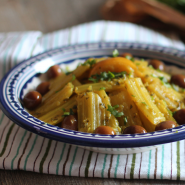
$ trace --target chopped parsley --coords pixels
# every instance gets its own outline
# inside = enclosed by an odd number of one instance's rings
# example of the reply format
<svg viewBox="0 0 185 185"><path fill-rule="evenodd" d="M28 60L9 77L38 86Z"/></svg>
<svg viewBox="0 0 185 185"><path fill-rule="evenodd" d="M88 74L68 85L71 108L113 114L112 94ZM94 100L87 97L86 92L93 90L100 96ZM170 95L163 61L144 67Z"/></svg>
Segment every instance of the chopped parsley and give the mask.
<svg viewBox="0 0 185 185"><path fill-rule="evenodd" d="M77 77L73 74L72 73L72 78L71 82L75 80L76 78Z"/></svg>
<svg viewBox="0 0 185 185"><path fill-rule="evenodd" d="M167 88L171 88L171 86L168 82L168 80L164 77L159 77L160 81L161 79L162 84L166 86Z"/></svg>
<svg viewBox="0 0 185 185"><path fill-rule="evenodd" d="M89 59L84 63L80 65L85 66L89 64L91 69L93 65L96 64L96 60L94 59Z"/></svg>
<svg viewBox="0 0 185 185"><path fill-rule="evenodd" d="M132 73L129 73L129 78L133 77L132 76Z"/></svg>
<svg viewBox="0 0 185 185"><path fill-rule="evenodd" d="M70 114L70 112L64 112L62 116L63 117L71 115Z"/></svg>
<svg viewBox="0 0 185 185"><path fill-rule="evenodd" d="M72 73L73 72L67 72L64 74L68 75Z"/></svg>
<svg viewBox="0 0 185 185"><path fill-rule="evenodd" d="M74 113L72 109L70 109L70 115L74 115Z"/></svg>
<svg viewBox="0 0 185 185"><path fill-rule="evenodd" d="M132 61L133 63L135 61L134 58L128 55L125 57L125 58Z"/></svg>
<svg viewBox="0 0 185 185"><path fill-rule="evenodd" d="M146 102L140 102L143 104L147 106Z"/></svg>
<svg viewBox="0 0 185 185"><path fill-rule="evenodd" d="M74 115L74 113L72 109L71 108L69 112L65 112L65 109L63 107L62 109L64 112L62 116L63 117L71 115Z"/></svg>
<svg viewBox="0 0 185 185"><path fill-rule="evenodd" d="M107 88L104 87L102 87L98 90L105 90Z"/></svg>
<svg viewBox="0 0 185 185"><path fill-rule="evenodd" d="M115 57L119 56L119 53L117 49L116 49L112 52L112 56Z"/></svg>
<svg viewBox="0 0 185 185"><path fill-rule="evenodd" d="M179 91L179 87L174 84L171 84L172 88L176 91Z"/></svg>
<svg viewBox="0 0 185 185"><path fill-rule="evenodd" d="M119 105L115 105L115 106L108 105L108 107L107 111L108 111L113 115L116 117L120 117L124 115L124 113L123 112L119 112L115 109L119 107Z"/></svg>
<svg viewBox="0 0 185 185"><path fill-rule="evenodd" d="M151 98L152 102L154 99L154 97L152 95Z"/></svg>
<svg viewBox="0 0 185 185"><path fill-rule="evenodd" d="M121 73L112 72L108 71L110 72L103 72L99 74L92 75L89 79L89 81L94 81L92 82L96 83L100 81L110 81L115 78L121 78L126 76L126 72L119 72Z"/></svg>
<svg viewBox="0 0 185 185"><path fill-rule="evenodd" d="M151 69L153 69L155 68L151 65L147 66Z"/></svg>
<svg viewBox="0 0 185 185"><path fill-rule="evenodd" d="M132 97L136 97L137 96L131 95Z"/></svg>
<svg viewBox="0 0 185 185"><path fill-rule="evenodd" d="M169 114L172 116L173 116L173 114L171 110L167 109Z"/></svg>
<svg viewBox="0 0 185 185"><path fill-rule="evenodd" d="M153 74L151 74L152 77L157 78L157 75Z"/></svg>
<svg viewBox="0 0 185 185"><path fill-rule="evenodd" d="M128 122L127 117L125 115L123 119L124 119L124 126L125 124L125 127Z"/></svg>

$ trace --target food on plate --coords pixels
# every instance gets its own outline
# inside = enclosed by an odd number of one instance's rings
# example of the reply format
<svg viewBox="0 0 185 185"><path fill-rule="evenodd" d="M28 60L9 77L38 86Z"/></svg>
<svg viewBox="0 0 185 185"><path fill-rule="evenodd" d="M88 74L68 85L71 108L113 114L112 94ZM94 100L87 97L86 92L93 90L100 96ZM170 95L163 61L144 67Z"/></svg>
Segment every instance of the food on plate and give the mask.
<svg viewBox="0 0 185 185"><path fill-rule="evenodd" d="M155 131L163 130L172 128L177 127L177 124L173 121L167 120L169 121L164 121L160 123L155 127Z"/></svg>
<svg viewBox="0 0 185 185"><path fill-rule="evenodd" d="M62 71L59 65L56 65L52 66L48 69L47 74L48 78L53 79L51 78L55 78L61 75L62 73Z"/></svg>
<svg viewBox="0 0 185 185"><path fill-rule="evenodd" d="M171 83L172 83L179 86L180 87L185 88L185 76L181 74L175 74L177 75L172 75L171 79Z"/></svg>
<svg viewBox="0 0 185 185"><path fill-rule="evenodd" d="M42 100L42 96L39 92L35 91L31 91L29 92L24 96L23 101L25 107L30 110L35 109L40 103L41 105Z"/></svg>
<svg viewBox="0 0 185 185"><path fill-rule="evenodd" d="M108 126L100 126L96 128L94 132L96 134L101 134L112 135L116 135L116 133L114 129L112 127Z"/></svg>
<svg viewBox="0 0 185 185"><path fill-rule="evenodd" d="M76 114L72 114L70 115L66 116L68 115L66 115L63 120L61 124L61 127L66 129L75 130L77 131L78 129L78 119Z"/></svg>
<svg viewBox="0 0 185 185"><path fill-rule="evenodd" d="M37 86L36 91L39 92L43 97L44 93L45 95L49 90L50 83L47 81L41 83Z"/></svg>
<svg viewBox="0 0 185 185"><path fill-rule="evenodd" d="M24 106L28 109L31 114L46 123L53 125L57 125L63 128L82 132L113 135L124 134L136 134L150 132L177 127L179 125L184 124L185 102L185 94L184 90L185 86L184 75L171 75L165 72L165 65L162 61L155 59L144 60L138 58L134 58L132 54L128 53L119 54L117 50L114 50L113 57L95 58L89 58L83 63L78 65L74 71L64 73L57 65L50 67L46 73L48 77L48 81L40 84L35 91L29 92L23 99ZM38 100L34 97L39 97Z"/></svg>
<svg viewBox="0 0 185 185"><path fill-rule="evenodd" d="M179 110L174 112L173 116L176 121L179 125L181 125L185 124L185 109L181 109Z"/></svg>
<svg viewBox="0 0 185 185"><path fill-rule="evenodd" d="M123 134L136 134L143 133L147 133L147 131L141 126L137 125L134 125L126 127L124 131L123 130Z"/></svg>
<svg viewBox="0 0 185 185"><path fill-rule="evenodd" d="M151 61L150 59L149 65L150 65L155 69L159 69L160 71L164 71L165 69L165 65L162 61L154 59L152 59Z"/></svg>

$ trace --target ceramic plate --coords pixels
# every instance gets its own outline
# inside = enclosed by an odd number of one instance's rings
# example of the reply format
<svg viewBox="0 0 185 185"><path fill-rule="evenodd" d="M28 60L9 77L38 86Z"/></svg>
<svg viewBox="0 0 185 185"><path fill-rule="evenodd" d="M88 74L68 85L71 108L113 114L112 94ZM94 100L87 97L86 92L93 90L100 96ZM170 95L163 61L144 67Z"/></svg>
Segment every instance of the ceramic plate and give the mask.
<svg viewBox="0 0 185 185"><path fill-rule="evenodd" d="M2 80L0 86L0 96L1 108L6 115L13 121L20 126L30 131L42 136L59 141L68 143L82 147L91 150L106 153L128 154L129 153L142 152L153 148L160 144L177 141L185 138L185 125L184 125L171 129L143 134L127 135L118 135L114 136L106 135L100 135L68 130L47 124L30 115L22 106L20 102L28 91L34 89L42 81L44 77L43 73L52 65L57 64L66 70L66 66L72 70L75 69L78 63L84 62L84 60L90 57L94 57L111 56L113 50L118 49L120 53L127 52L133 53L134 57L148 59L153 58L161 60L166 63L168 72L175 73L184 73L185 63L185 53L176 49L153 45L146 45L148 44L109 42L111 43L95 43L69 46L56 49L45 52L22 62L9 71Z"/></svg>

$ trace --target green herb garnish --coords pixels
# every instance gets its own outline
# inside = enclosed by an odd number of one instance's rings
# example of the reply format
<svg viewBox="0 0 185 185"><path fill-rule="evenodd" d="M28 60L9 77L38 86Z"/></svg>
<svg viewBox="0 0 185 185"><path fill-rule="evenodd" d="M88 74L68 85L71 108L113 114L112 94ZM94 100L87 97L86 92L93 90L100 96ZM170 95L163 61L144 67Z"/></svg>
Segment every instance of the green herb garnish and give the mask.
<svg viewBox="0 0 185 185"><path fill-rule="evenodd" d="M154 69L152 65L147 66L151 69Z"/></svg>
<svg viewBox="0 0 185 185"><path fill-rule="evenodd" d="M72 73L72 78L71 82L75 80L76 78L77 77L73 74Z"/></svg>
<svg viewBox="0 0 185 185"><path fill-rule="evenodd" d="M108 111L113 115L116 117L120 117L124 115L124 113L123 112L119 112L115 109L119 107L119 105L115 105L115 106L108 105L108 107L107 111Z"/></svg>
<svg viewBox="0 0 185 185"><path fill-rule="evenodd" d="M140 102L143 104L147 106L146 102Z"/></svg>
<svg viewBox="0 0 185 185"><path fill-rule="evenodd" d="M171 112L169 109L167 109L169 114L172 116L173 116L172 110Z"/></svg>
<svg viewBox="0 0 185 185"><path fill-rule="evenodd" d="M171 86L168 82L168 80L164 77L159 77L160 81L161 79L162 84L166 86L167 88L171 88Z"/></svg>
<svg viewBox="0 0 185 185"><path fill-rule="evenodd" d="M121 78L126 76L126 72L119 72L121 73L111 72L109 70L108 74L107 72L103 72L99 74L92 75L89 79L89 81L94 81L92 82L96 83L100 81L110 81L115 78Z"/></svg>
<svg viewBox="0 0 185 185"><path fill-rule="evenodd" d="M74 115L74 113L72 109L70 109L70 115Z"/></svg>
<svg viewBox="0 0 185 185"><path fill-rule="evenodd" d="M71 115L70 114L70 112L64 112L62 116L63 117Z"/></svg>
<svg viewBox="0 0 185 185"><path fill-rule="evenodd" d="M135 61L134 58L128 55L125 57L125 58L132 61L133 63Z"/></svg>
<svg viewBox="0 0 185 185"><path fill-rule="evenodd" d="M68 75L72 73L73 72L67 72L64 74Z"/></svg>
<svg viewBox="0 0 185 185"><path fill-rule="evenodd" d="M123 119L124 119L124 126L125 124L125 127L128 122L126 115Z"/></svg>
<svg viewBox="0 0 185 185"><path fill-rule="evenodd" d="M129 73L129 78L133 77L132 76L132 73Z"/></svg>
<svg viewBox="0 0 185 185"><path fill-rule="evenodd" d="M64 112L62 116L63 117L71 115L74 115L75 114L72 109L71 107L69 112L65 112L65 109L63 107L62 109Z"/></svg>
<svg viewBox="0 0 185 185"><path fill-rule="evenodd" d="M157 75L153 74L151 74L152 77L157 78Z"/></svg>
<svg viewBox="0 0 185 185"><path fill-rule="evenodd" d="M117 57L119 54L118 50L116 48L112 53L113 58L114 57Z"/></svg>
<svg viewBox="0 0 185 185"><path fill-rule="evenodd" d="M104 87L102 87L98 90L105 90L107 88Z"/></svg>
<svg viewBox="0 0 185 185"><path fill-rule="evenodd" d="M174 84L171 84L172 88L176 91L179 91L179 87Z"/></svg>
<svg viewBox="0 0 185 185"><path fill-rule="evenodd" d="M85 66L89 64L91 69L93 65L96 64L96 60L94 59L89 59L84 63L80 65Z"/></svg>

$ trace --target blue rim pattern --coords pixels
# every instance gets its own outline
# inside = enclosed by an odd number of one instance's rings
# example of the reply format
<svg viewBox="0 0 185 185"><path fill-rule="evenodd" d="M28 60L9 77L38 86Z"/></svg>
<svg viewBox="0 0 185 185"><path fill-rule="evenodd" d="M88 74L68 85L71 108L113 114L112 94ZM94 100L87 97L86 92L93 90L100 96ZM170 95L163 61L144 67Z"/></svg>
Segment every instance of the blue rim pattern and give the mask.
<svg viewBox="0 0 185 185"><path fill-rule="evenodd" d="M154 58L161 59L169 65L175 65L182 68L185 68L185 52L173 48L169 48L155 45L132 43L109 42L107 43L96 43L68 46L48 51L31 58L20 63L8 72L2 80L0 86L0 96L1 108L6 115L13 121L20 126L28 130L48 138L60 141L78 145L94 147L119 148L141 147L154 145L177 141L185 138L185 127L184 125L171 129L143 134L129 135L118 135L114 136L106 135L101 135L85 133L63 129L56 126L48 125L29 114L22 106L19 101L23 93L23 91L32 80L38 74L35 69L35 65L49 58L55 63L59 64L63 63L70 64L76 59L82 59L94 56L110 55L113 49L117 49L122 52L130 52L134 54L134 56L146 58Z"/></svg>

